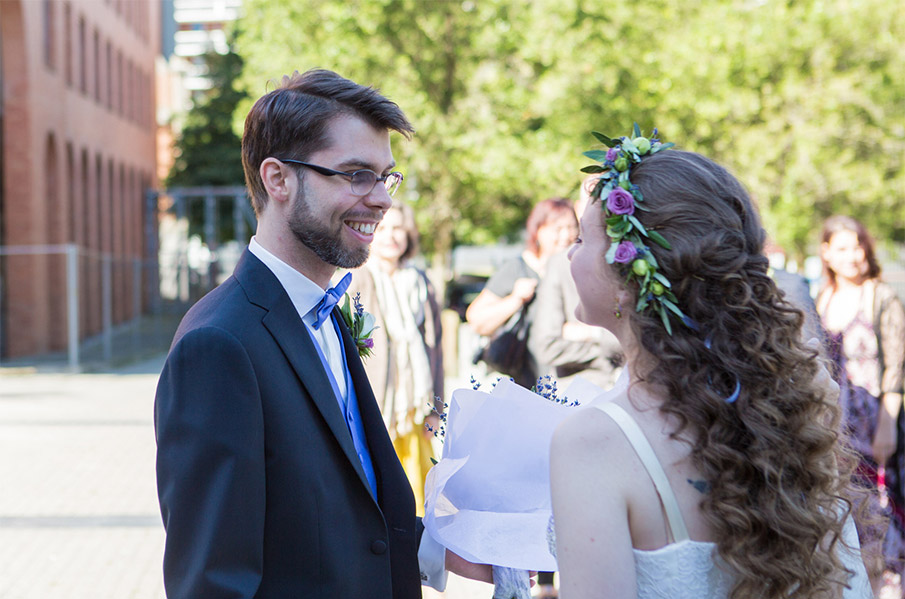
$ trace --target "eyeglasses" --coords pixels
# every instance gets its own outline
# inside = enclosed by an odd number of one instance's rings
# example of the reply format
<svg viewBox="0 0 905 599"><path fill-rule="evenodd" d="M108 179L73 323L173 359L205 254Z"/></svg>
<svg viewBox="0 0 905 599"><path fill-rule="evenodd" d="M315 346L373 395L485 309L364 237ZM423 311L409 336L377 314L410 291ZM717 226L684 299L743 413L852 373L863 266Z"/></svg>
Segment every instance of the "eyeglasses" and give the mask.
<svg viewBox="0 0 905 599"><path fill-rule="evenodd" d="M358 196L364 196L370 193L378 182L383 182L388 194L392 197L404 178L401 172L392 172L383 176L378 176L373 170L363 169L352 172L344 172L313 164L296 160L286 159L279 159L283 162L301 165L307 167L324 176L331 176L338 175L346 177L350 180L352 193Z"/></svg>

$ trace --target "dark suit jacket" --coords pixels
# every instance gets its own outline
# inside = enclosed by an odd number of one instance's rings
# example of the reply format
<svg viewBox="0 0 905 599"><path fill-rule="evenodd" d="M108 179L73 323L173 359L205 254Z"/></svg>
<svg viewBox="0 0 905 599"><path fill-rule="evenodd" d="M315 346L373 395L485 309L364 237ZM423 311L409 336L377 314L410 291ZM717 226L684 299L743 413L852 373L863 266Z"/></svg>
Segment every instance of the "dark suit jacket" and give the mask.
<svg viewBox="0 0 905 599"><path fill-rule="evenodd" d="M155 406L158 494L167 535L164 562L165 587L169 598L408 598L421 596L417 553L422 527L415 517L413 494L390 441L363 368L345 325L341 325L342 339L377 477L378 497L374 501L332 387L307 330L278 280L260 260L246 250L232 276L188 311L177 332L158 385Z"/></svg>

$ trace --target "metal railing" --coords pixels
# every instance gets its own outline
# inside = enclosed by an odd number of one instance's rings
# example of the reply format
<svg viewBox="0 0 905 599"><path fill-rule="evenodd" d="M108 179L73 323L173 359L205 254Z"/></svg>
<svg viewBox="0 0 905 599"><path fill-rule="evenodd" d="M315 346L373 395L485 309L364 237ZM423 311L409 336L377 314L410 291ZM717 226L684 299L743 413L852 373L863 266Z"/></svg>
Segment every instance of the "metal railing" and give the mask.
<svg viewBox="0 0 905 599"><path fill-rule="evenodd" d="M257 223L243 186L174 188L162 191L148 190L145 197L144 258L122 256L70 244L0 245L0 366L53 364L77 371L127 360L155 349L160 353L167 348L177 323L186 309L229 274Z"/></svg>
<svg viewBox="0 0 905 599"><path fill-rule="evenodd" d="M80 247L74 244L51 245L16 245L0 246L0 256L6 260L6 271L11 269L10 261L30 259L32 263L43 258L45 264L35 270L48 272L63 271L65 280L62 286L63 302L52 297L42 298L55 305L43 306L44 313L55 322L65 322L65 349L66 363L71 370L78 370L83 361L83 353L86 347L99 346L101 360L112 363L114 356L114 336L125 327L136 327L137 321L145 311L144 306L150 296L144 274L156 268L156 263L147 263L137 258L125 258ZM0 313L8 317L0 319L0 340L7 341L10 333L7 329L18 325L9 314L9 295L0 288ZM16 313L38 312L40 301L30 300L17 300ZM83 331L83 322L95 320L96 326ZM119 318L114 318L115 301L119 303ZM47 293L52 296L59 289L48 286ZM88 284L95 286L94 293L86 293ZM100 307L91 305L93 299L99 299ZM118 298L114 290L114 280L119 288ZM54 268L59 261L63 261L63 268ZM93 312L91 319L86 318L86 311ZM63 306L61 315L58 307L61 302Z"/></svg>

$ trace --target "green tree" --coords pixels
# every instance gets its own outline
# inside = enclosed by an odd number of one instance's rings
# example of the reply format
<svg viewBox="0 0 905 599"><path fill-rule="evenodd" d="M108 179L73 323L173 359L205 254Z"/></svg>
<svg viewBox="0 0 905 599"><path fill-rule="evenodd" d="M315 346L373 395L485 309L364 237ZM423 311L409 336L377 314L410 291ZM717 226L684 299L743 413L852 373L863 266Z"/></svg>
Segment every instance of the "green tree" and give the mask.
<svg viewBox="0 0 905 599"><path fill-rule="evenodd" d="M579 153L595 145L590 129L621 136L637 121L646 132L656 124L665 140L713 157L733 170L758 199L768 231L792 253L802 254L813 246L821 219L839 211L861 217L879 238L905 241L905 24L905 5L879 0L704 0L692 3L675 0L606 4L588 0L500 0L428 1L417 0L299 1L289 5L261 0L247 0L236 48L246 61L241 84L255 98L265 91L264 82L297 69L327 67L362 83L375 85L400 104L418 128L414 141L394 148L407 178L405 190L415 202L427 246L443 255L455 243L481 243L518 235L531 204L551 195L574 195L585 160ZM251 99L236 114L245 115Z"/></svg>
<svg viewBox="0 0 905 599"><path fill-rule="evenodd" d="M239 103L247 96L234 85L242 69L242 59L232 52L222 55L212 52L205 56L212 84L211 88L203 92L195 99L176 142L176 154L174 164L166 180L166 186L220 186L245 184L241 158L241 141L233 128L233 116Z"/></svg>
<svg viewBox="0 0 905 599"><path fill-rule="evenodd" d="M234 85L242 69L242 59L232 51L222 55L212 52L204 56L212 86L196 96L175 145L175 161L165 182L166 187L196 187L244 185L244 174L241 159L241 140L233 128L233 117L239 104L247 95ZM234 238L236 233L230 204L218 203L216 218L221 241ZM189 201L187 209L190 235L204 235L205 209L202 201Z"/></svg>
<svg viewBox="0 0 905 599"><path fill-rule="evenodd" d="M567 37L569 43L589 38L597 25L606 23L600 14L579 14L547 1L534 3L486 2L423 2L416 0L341 3L313 0L286 5L256 0L247 3L236 46L247 62L242 81L254 97L264 91L262 83L286 73L323 65L359 82L374 85L401 104L418 129L414 143L400 144L394 149L407 177L404 190L417 205L426 247L443 253L455 243L484 243L519 234L530 206L541 198L577 190L582 164L576 138L578 115L559 107L576 103L570 96L571 85L587 77L579 65L559 69L573 49L560 45L556 29L543 27L543 21L555 20L561 27L579 30L579 38ZM561 114L570 115L568 119L552 118Z"/></svg>
<svg viewBox="0 0 905 599"><path fill-rule="evenodd" d="M905 5L874 0L855 1L709 2L685 20L687 27L662 32L662 46L653 63L673 84L669 93L663 95L659 109L661 126L683 145L702 152L731 167L759 201L767 230L791 253L800 257L814 248L821 221L832 213L843 213L858 217L881 239L905 242L905 52L901 43L905 21Z"/></svg>

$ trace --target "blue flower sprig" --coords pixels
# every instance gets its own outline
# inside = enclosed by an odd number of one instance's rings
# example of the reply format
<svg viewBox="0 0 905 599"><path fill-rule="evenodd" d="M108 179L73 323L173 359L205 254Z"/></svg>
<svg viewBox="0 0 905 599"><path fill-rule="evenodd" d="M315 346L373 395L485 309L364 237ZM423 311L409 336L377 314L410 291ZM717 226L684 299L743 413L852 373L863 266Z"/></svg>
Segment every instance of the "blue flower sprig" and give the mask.
<svg viewBox="0 0 905 599"><path fill-rule="evenodd" d="M374 346L374 342L371 335L376 328L376 321L373 315L365 311L360 301L360 292L352 298L346 292L340 311L355 343L360 357L367 358L371 356Z"/></svg>
<svg viewBox="0 0 905 599"><path fill-rule="evenodd" d="M649 138L641 135L640 127L635 122L632 136L613 139L596 131L591 133L610 149L586 151L582 154L600 163L583 168L583 172L601 174L592 192L592 197L600 200L606 222L606 233L612 242L605 256L607 263L620 265L620 272L628 283L637 282L639 287L636 311L640 313L650 308L659 315L668 334L672 334L670 312L688 326L690 321L679 307L670 282L659 270L659 265L648 244L653 242L668 250L673 249L668 241L654 229L646 229L636 215L636 211L647 211L642 192L638 186L631 182L631 169L646 157L673 147L673 143L660 143L656 127Z"/></svg>
<svg viewBox="0 0 905 599"><path fill-rule="evenodd" d="M575 407L580 405L578 401L570 401L566 396L558 397L557 381L548 374L537 379L536 385L532 387L531 391L552 402L570 407Z"/></svg>
<svg viewBox="0 0 905 599"><path fill-rule="evenodd" d="M437 415L439 420L438 427L434 428L430 423L426 422L424 426L429 432L433 433L433 436L443 441L445 437L447 420L448 415L447 412L449 405L443 401L443 412L439 411L436 406L440 404L441 399L436 395L433 402L427 404L433 414ZM436 464L436 460L430 459Z"/></svg>

